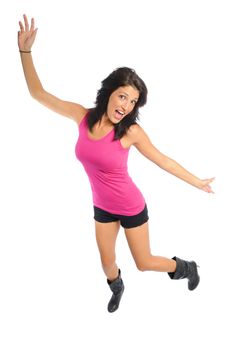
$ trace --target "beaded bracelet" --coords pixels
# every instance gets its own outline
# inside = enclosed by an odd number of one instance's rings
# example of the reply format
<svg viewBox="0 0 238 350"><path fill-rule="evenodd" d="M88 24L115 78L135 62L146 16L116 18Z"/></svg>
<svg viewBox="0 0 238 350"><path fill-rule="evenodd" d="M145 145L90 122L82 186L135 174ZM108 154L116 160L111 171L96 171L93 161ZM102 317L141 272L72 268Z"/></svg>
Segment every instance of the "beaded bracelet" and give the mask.
<svg viewBox="0 0 238 350"><path fill-rule="evenodd" d="M31 53L31 51L18 50L20 51L18 52L25 53Z"/></svg>

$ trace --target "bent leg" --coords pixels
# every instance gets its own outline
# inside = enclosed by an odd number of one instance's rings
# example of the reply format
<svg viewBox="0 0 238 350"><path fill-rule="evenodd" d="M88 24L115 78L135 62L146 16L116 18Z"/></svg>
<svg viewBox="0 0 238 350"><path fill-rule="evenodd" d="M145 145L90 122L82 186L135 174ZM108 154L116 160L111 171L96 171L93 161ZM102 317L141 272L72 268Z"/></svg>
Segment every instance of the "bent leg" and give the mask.
<svg viewBox="0 0 238 350"><path fill-rule="evenodd" d="M141 271L151 271L170 272L174 272L176 269L176 261L174 260L159 256L153 256L151 253L149 239L149 234L148 221L140 226L135 227L130 229L125 228L125 233L128 244L133 257L137 267Z"/></svg>

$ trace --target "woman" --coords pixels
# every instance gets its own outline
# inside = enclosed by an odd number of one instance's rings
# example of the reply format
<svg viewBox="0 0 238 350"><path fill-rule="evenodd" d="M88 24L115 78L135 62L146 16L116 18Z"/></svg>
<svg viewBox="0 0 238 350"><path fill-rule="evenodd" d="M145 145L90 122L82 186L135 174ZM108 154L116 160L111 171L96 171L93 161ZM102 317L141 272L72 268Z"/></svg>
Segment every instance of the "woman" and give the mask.
<svg viewBox="0 0 238 350"><path fill-rule="evenodd" d="M202 180L191 174L176 162L160 152L151 142L144 130L137 123L139 108L146 103L147 89L143 81L132 69L124 67L116 69L103 81L101 88L98 92L95 107L91 109L87 109L78 104L61 100L44 90L34 67L31 55L31 50L37 31L32 18L30 27L26 15L24 15L24 24L19 21L18 43L24 72L29 91L32 97L50 109L75 121L79 129L79 136L75 150L77 158L81 161L88 176L92 190L96 237L103 269L109 286L113 294L108 305L108 312L114 312L118 308L124 289L121 273L115 261L115 246L117 235L121 224L124 229L129 246L137 267L142 271L156 271L167 272L172 280L187 278L189 290L194 290L199 283L200 278L197 271L197 264L193 261L188 261L175 257L171 259L152 255L150 250L148 226L148 212L145 200L142 194L127 173L127 161L130 148L133 145L146 157L163 169L192 185L209 193L213 193L210 184L214 178Z"/></svg>

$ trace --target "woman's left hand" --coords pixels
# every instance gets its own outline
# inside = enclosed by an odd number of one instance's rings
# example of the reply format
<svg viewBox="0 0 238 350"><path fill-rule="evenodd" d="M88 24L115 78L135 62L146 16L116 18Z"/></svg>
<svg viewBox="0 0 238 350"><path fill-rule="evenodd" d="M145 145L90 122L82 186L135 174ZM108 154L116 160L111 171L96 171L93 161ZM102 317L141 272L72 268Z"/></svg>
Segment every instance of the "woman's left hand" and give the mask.
<svg viewBox="0 0 238 350"><path fill-rule="evenodd" d="M204 191L210 193L214 193L210 185L211 182L214 181L215 177L214 178L201 180L200 185L199 183L199 188Z"/></svg>

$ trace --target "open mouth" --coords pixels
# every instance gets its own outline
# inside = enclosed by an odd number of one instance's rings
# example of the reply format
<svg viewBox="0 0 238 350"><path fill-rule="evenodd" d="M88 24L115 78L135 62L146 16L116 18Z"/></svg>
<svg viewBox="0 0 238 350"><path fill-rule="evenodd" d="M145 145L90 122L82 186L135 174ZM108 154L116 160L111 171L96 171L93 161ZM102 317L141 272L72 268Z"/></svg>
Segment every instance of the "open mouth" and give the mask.
<svg viewBox="0 0 238 350"><path fill-rule="evenodd" d="M118 119L122 119L125 114L124 112L117 110L116 111L115 118Z"/></svg>

